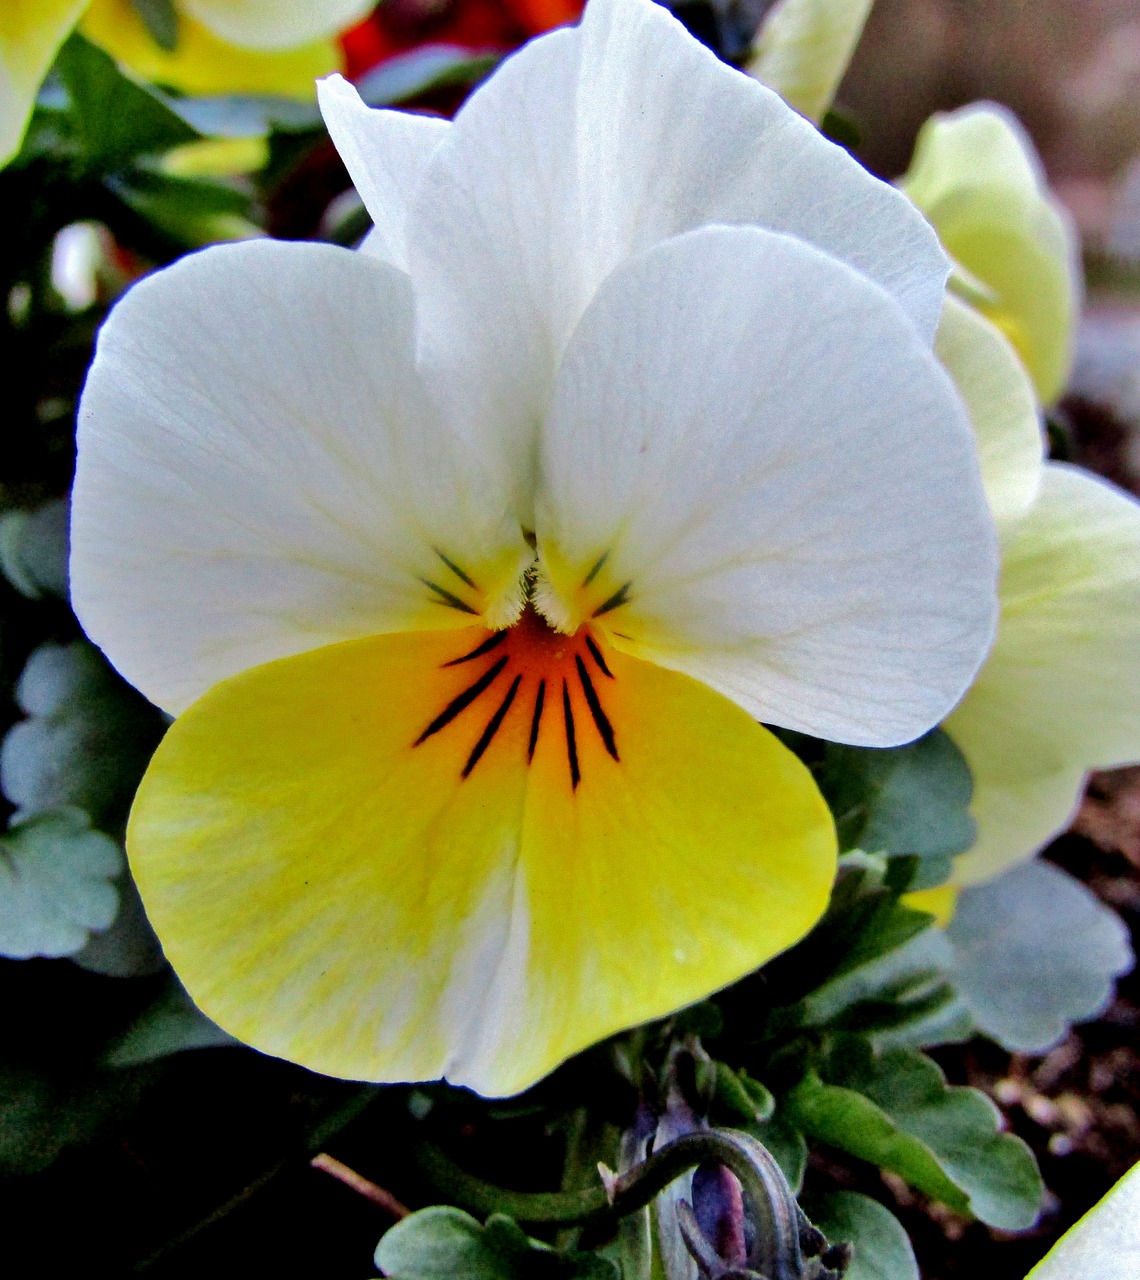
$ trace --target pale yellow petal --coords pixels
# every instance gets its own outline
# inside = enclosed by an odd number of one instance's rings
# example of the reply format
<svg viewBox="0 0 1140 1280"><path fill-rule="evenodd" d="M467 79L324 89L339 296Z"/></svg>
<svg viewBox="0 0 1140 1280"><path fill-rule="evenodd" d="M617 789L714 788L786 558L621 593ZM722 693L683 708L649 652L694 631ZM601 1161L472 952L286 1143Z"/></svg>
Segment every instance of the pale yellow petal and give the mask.
<svg viewBox="0 0 1140 1280"><path fill-rule="evenodd" d="M1063 389L1070 369L1076 319L1079 315L1081 286L1075 238L1065 211L1048 191L1033 145L1011 113L993 104L982 103L932 117L920 131L911 168L899 184L935 226L946 249L972 277L971 299L1007 335L1028 369L1043 404L1051 403ZM988 291L988 300L979 299L978 284Z"/></svg>
<svg viewBox="0 0 1140 1280"><path fill-rule="evenodd" d="M342 57L336 42L326 37L281 51L270 52L241 48L229 43L186 14L180 14L178 46L171 52L164 51L151 37L129 0L94 0L80 27L85 35L116 58L119 63L141 79L169 86L192 95L247 93L315 100L315 79L341 69Z"/></svg>
<svg viewBox="0 0 1140 1280"><path fill-rule="evenodd" d="M1140 1163L1132 1167L1094 1207L1072 1227L1029 1274L1025 1280L1120 1280L1140 1274Z"/></svg>
<svg viewBox="0 0 1140 1280"><path fill-rule="evenodd" d="M999 527L1024 515L1038 493L1044 462L1044 442L1033 388L1010 343L983 316L948 293L936 339L935 352L951 376L965 404L977 439L983 482L992 513Z"/></svg>
<svg viewBox="0 0 1140 1280"><path fill-rule="evenodd" d="M779 93L790 105L813 121L819 122L829 108L853 54L874 0L781 0L769 12L758 32L752 56L746 68L751 75Z"/></svg>
<svg viewBox="0 0 1140 1280"><path fill-rule="evenodd" d="M979 828L978 842L969 855L957 861L957 876L967 882L987 878L1036 850L1064 826L1078 798L1086 771L1140 760L1140 504L1107 483L1066 465L1046 465L1040 495L1025 517L1005 534L1000 592L1002 610L995 646L973 687L945 725L966 756L975 780L974 812Z"/></svg>
<svg viewBox="0 0 1140 1280"><path fill-rule="evenodd" d="M195 1002L223 1027L257 1047L329 1074L372 1080L449 1079L495 1096L519 1091L595 1040L694 1001L744 974L803 935L825 908L834 871L835 839L831 820L806 768L742 710L688 678L547 630L531 616L515 630L390 635L321 649L248 671L216 687L173 724L143 782L130 822L128 849L150 919Z"/></svg>
<svg viewBox="0 0 1140 1280"><path fill-rule="evenodd" d="M6 164L19 149L39 87L61 45L85 8L88 0L5 0L0 7L0 165Z"/></svg>

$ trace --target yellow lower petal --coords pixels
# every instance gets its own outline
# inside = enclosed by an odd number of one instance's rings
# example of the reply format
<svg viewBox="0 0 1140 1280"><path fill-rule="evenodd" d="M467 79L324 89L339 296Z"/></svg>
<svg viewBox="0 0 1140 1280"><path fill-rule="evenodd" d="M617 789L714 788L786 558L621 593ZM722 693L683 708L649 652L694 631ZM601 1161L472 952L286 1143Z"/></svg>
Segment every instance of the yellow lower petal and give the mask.
<svg viewBox="0 0 1140 1280"><path fill-rule="evenodd" d="M516 629L390 635L324 648L248 671L212 689L173 725L143 781L131 819L127 845L150 918L194 1000L227 1030L261 1049L333 1075L380 1081L447 1078L493 1096L517 1092L593 1041L695 1001L758 966L805 934L826 906L837 854L831 817L804 765L735 705L686 677L600 647L594 637L553 635L527 615Z"/></svg>
<svg viewBox="0 0 1140 1280"><path fill-rule="evenodd" d="M278 51L249 50L228 43L184 13L179 14L179 42L172 52L165 51L151 37L130 0L94 0L79 26L83 34L109 52L118 62L143 80L170 86L188 94L251 93L311 100L315 98L315 79L342 68L342 58L334 39L320 39L295 48Z"/></svg>

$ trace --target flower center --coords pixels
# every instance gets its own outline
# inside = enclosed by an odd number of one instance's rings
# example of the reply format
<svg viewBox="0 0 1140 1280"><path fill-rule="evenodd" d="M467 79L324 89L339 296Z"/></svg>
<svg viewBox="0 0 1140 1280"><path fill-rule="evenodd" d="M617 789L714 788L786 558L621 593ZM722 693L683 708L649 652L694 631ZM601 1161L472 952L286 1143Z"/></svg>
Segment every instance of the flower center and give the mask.
<svg viewBox="0 0 1140 1280"><path fill-rule="evenodd" d="M503 630L481 633L479 642L443 664L445 669L471 665L473 680L445 704L412 745L419 746L441 731L470 731L482 723L461 772L466 779L512 717L529 716L524 758L532 762L542 733L557 733L564 744L570 783L575 791L581 780L582 734L593 733L612 760L620 760L614 728L605 710L598 690L614 679L600 642L587 625L568 635L555 631L528 601L517 623Z"/></svg>

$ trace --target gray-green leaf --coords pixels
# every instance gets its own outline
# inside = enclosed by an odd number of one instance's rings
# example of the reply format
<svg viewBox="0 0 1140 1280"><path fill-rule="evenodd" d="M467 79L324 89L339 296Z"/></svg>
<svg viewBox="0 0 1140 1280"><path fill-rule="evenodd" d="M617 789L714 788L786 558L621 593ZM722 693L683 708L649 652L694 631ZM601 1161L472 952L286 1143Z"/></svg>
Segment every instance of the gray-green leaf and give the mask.
<svg viewBox="0 0 1140 1280"><path fill-rule="evenodd" d="M810 1219L833 1243L848 1241L854 1245L854 1257L844 1280L919 1280L919 1272L911 1243L903 1227L887 1208L872 1198L855 1192L838 1191L809 1202L807 1208Z"/></svg>
<svg viewBox="0 0 1140 1280"><path fill-rule="evenodd" d="M31 655L17 685L16 699L28 718L11 728L0 747L0 786L23 817L69 804L84 809L96 825L113 827L123 821L141 775L162 733L160 714L120 679L93 647L81 640L68 645L44 644Z"/></svg>
<svg viewBox="0 0 1140 1280"><path fill-rule="evenodd" d="M946 933L954 949L950 973L978 1028L1010 1051L1036 1053L1045 1051L1065 1036L1071 1023L1097 1016L1111 998L1114 979L1131 970L1134 962L1128 931L1119 917L1077 880L1047 862L1035 860L1014 868L995 880L963 891Z"/></svg>
<svg viewBox="0 0 1140 1280"><path fill-rule="evenodd" d="M928 867L912 888L928 887L946 877L950 857L972 845L976 826L968 811L972 795L972 781L967 764L953 741L942 730L935 730L907 746L887 750L829 745L819 782L836 816L842 848L919 856Z"/></svg>
<svg viewBox="0 0 1140 1280"><path fill-rule="evenodd" d="M0 517L0 569L16 589L29 598L38 599L50 594L66 600L68 594L69 504L57 499L32 511L12 510Z"/></svg>
<svg viewBox="0 0 1140 1280"><path fill-rule="evenodd" d="M73 954L83 947L91 933L108 927L115 918L119 897L114 881L126 864L119 846L110 837L90 829L87 815L76 809L61 809L13 826L0 840L0 954L15 958L58 957Z"/></svg>

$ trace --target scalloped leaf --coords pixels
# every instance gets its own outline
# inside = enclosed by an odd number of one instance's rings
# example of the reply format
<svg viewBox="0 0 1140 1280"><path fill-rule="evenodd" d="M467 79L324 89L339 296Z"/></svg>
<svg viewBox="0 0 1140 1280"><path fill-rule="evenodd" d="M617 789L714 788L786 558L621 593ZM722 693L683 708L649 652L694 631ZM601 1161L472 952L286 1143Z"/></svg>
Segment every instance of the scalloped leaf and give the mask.
<svg viewBox="0 0 1140 1280"><path fill-rule="evenodd" d="M69 956L83 948L91 934L109 927L117 914L119 895L114 881L125 868L125 856L116 841L91 828L86 814L74 808L43 814L13 827L0 840L0 954L14 958Z"/></svg>
<svg viewBox="0 0 1140 1280"><path fill-rule="evenodd" d="M1009 1230L1025 1229L1035 1223L1044 1189L1032 1152L1018 1137L1000 1132L1001 1116L994 1104L978 1090L948 1085L939 1067L919 1052L898 1048L873 1055L865 1041L845 1037L831 1055L828 1080L811 1071L786 1097L790 1117L809 1136L898 1174L915 1187L960 1213L969 1213L991 1226Z"/></svg>
<svg viewBox="0 0 1140 1280"><path fill-rule="evenodd" d="M1096 1017L1111 999L1115 979L1132 969L1134 962L1128 930L1120 918L1076 879L1049 863L1037 860L1019 865L993 881L963 890L946 932L953 949L949 973L979 1029L1011 1052L1043 1053L1063 1038L1072 1023Z"/></svg>

